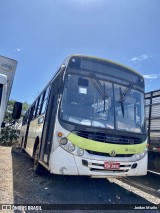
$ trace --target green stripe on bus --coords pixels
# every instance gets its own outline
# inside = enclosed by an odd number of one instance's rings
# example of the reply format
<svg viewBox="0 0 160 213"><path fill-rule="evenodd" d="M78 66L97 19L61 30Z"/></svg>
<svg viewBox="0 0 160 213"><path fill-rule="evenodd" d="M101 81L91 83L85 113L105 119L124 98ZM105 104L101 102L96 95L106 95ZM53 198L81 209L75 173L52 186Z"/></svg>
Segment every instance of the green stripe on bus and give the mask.
<svg viewBox="0 0 160 213"><path fill-rule="evenodd" d="M113 149L116 153L117 154L137 154L143 152L146 147L147 143L147 140L140 144L132 145L128 145L114 144L99 142L92 140L81 137L76 135L72 133L70 133L67 138L68 138L69 141L78 147L83 149L88 150L105 153L110 153Z"/></svg>

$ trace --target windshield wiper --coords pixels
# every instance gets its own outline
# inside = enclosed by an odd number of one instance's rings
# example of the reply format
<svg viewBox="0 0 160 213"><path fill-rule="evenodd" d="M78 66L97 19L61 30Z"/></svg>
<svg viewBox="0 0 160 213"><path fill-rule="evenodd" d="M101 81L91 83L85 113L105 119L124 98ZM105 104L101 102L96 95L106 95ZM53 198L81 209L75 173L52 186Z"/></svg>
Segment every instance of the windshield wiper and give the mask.
<svg viewBox="0 0 160 213"><path fill-rule="evenodd" d="M127 96L133 88L134 84L130 84L129 87L126 88L122 94L122 90L120 86L119 88L120 96L120 98L118 102L121 103L122 114L124 118L124 102Z"/></svg>
<svg viewBox="0 0 160 213"><path fill-rule="evenodd" d="M134 84L130 84L129 87L128 86L122 94L122 96L119 101L125 101L125 100L127 96L133 88Z"/></svg>
<svg viewBox="0 0 160 213"><path fill-rule="evenodd" d="M120 99L121 100L117 101L121 103L121 107L123 118L124 116L124 101L121 87L119 87L120 97Z"/></svg>
<svg viewBox="0 0 160 213"><path fill-rule="evenodd" d="M109 98L108 94L106 93L105 84L102 85L101 83L95 74L91 73L90 72L90 77L92 78L90 78L93 85L95 87L99 94L102 98L104 102L104 108L103 112L107 111L106 110L106 105L105 107L106 103L105 102L106 98Z"/></svg>

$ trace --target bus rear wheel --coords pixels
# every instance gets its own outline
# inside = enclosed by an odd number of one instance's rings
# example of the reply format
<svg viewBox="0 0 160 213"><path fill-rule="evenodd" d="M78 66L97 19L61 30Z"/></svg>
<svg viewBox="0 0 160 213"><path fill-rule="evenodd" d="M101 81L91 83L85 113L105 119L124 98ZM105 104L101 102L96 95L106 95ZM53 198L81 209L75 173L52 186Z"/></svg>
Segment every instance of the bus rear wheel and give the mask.
<svg viewBox="0 0 160 213"><path fill-rule="evenodd" d="M39 162L39 153L40 151L39 144L36 148L34 156L34 172L39 175L43 173L44 170L43 167Z"/></svg>

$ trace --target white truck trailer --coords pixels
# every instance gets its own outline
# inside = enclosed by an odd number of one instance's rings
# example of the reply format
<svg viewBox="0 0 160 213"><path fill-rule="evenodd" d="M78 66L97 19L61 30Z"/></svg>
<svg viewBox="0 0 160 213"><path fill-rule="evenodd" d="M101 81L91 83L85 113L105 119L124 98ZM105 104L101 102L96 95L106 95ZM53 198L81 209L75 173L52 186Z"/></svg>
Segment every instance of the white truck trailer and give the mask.
<svg viewBox="0 0 160 213"><path fill-rule="evenodd" d="M0 56L0 132L1 130L1 126L4 119L6 109L9 98L11 91L12 86L15 74L17 65L17 61L3 56Z"/></svg>
<svg viewBox="0 0 160 213"><path fill-rule="evenodd" d="M160 175L160 90L154 90L156 91L152 91L145 94L145 103L146 119L148 135L149 150L148 155L148 170L154 172L159 173Z"/></svg>

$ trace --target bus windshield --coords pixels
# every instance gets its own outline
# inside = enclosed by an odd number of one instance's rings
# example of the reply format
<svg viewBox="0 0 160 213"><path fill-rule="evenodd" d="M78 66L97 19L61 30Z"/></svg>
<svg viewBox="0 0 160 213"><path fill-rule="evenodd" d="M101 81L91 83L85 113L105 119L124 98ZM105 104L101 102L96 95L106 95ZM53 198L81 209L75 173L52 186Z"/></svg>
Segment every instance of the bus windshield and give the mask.
<svg viewBox="0 0 160 213"><path fill-rule="evenodd" d="M121 130L137 133L141 133L144 132L144 94L132 88L127 87L120 85L116 83L112 83L105 80L98 79L95 75L83 76L79 76L78 74L68 73L66 77L62 99L60 113L60 118L64 121L70 122L74 124L84 125L86 126L103 128Z"/></svg>

